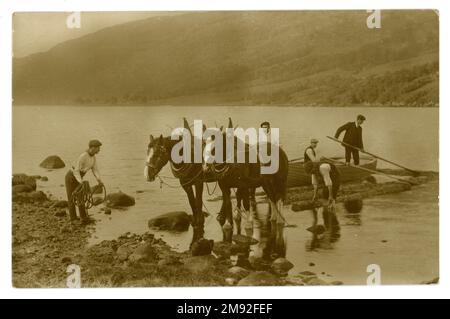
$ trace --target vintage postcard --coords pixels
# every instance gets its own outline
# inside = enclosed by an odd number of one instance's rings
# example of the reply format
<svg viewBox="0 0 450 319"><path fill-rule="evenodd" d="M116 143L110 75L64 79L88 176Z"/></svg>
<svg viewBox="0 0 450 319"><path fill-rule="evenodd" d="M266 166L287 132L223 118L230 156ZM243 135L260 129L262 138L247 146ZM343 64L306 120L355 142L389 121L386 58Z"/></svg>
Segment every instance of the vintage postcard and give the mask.
<svg viewBox="0 0 450 319"><path fill-rule="evenodd" d="M318 11L90 12L17 12L13 14L12 193L12 281L14 287L126 287L273 286L434 284L439 282L439 13L434 10L324 10Z"/></svg>

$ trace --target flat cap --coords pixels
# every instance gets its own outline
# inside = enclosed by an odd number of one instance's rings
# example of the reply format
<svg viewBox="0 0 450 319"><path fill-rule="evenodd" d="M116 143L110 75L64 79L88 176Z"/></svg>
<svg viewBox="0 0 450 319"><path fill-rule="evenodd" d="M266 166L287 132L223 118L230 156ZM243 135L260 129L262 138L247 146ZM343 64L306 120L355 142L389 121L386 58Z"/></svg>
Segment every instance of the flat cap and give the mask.
<svg viewBox="0 0 450 319"><path fill-rule="evenodd" d="M98 147L102 145L102 144L99 140L93 139L95 140L90 140L89 143L89 147Z"/></svg>
<svg viewBox="0 0 450 319"><path fill-rule="evenodd" d="M319 143L319 140L315 138L312 138L310 141L310 143Z"/></svg>

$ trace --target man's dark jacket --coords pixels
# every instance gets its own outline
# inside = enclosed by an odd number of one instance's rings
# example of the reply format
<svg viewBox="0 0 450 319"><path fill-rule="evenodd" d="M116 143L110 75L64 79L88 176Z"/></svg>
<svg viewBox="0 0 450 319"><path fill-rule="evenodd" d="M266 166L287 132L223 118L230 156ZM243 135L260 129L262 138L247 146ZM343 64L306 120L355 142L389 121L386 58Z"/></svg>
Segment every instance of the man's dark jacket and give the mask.
<svg viewBox="0 0 450 319"><path fill-rule="evenodd" d="M349 122L344 125L338 128L335 135L335 138L338 139L340 134L344 131L345 131L343 142L344 142L353 146L363 149L362 131L362 127L361 126L357 127L355 122Z"/></svg>

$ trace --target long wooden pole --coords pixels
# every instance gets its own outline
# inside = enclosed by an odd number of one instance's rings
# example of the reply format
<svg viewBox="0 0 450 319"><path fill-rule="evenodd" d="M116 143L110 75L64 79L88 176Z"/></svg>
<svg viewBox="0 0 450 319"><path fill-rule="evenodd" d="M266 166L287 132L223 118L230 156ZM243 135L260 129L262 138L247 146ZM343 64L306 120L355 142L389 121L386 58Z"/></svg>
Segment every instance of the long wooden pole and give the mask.
<svg viewBox="0 0 450 319"><path fill-rule="evenodd" d="M382 175L401 182L412 185L416 185L416 183L405 180L398 177L393 176L382 172L370 169L357 165L350 165L350 167L351 167L365 171L375 174L377 174ZM339 164L346 165L343 162L328 158L324 157L323 158L325 159L332 162Z"/></svg>
<svg viewBox="0 0 450 319"><path fill-rule="evenodd" d="M368 152L357 147L344 142L340 140L330 136L328 136L326 137L336 142L340 143L345 146L350 147L359 151L363 153L371 156L389 163L396 166L404 169L413 173L417 175L420 173L416 171L403 166L399 164L386 159L369 152Z"/></svg>

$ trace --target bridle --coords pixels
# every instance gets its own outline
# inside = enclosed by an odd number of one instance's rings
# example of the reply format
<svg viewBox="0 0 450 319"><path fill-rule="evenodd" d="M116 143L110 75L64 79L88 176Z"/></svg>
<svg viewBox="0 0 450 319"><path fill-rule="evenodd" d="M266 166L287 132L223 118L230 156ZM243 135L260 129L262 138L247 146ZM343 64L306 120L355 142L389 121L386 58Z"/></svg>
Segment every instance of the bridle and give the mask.
<svg viewBox="0 0 450 319"><path fill-rule="evenodd" d="M158 168L153 164L148 161L145 161L145 163L146 167L154 169L154 170L158 170ZM159 151L163 153L167 153L167 150L165 146L151 146L154 147L158 147L158 151Z"/></svg>

